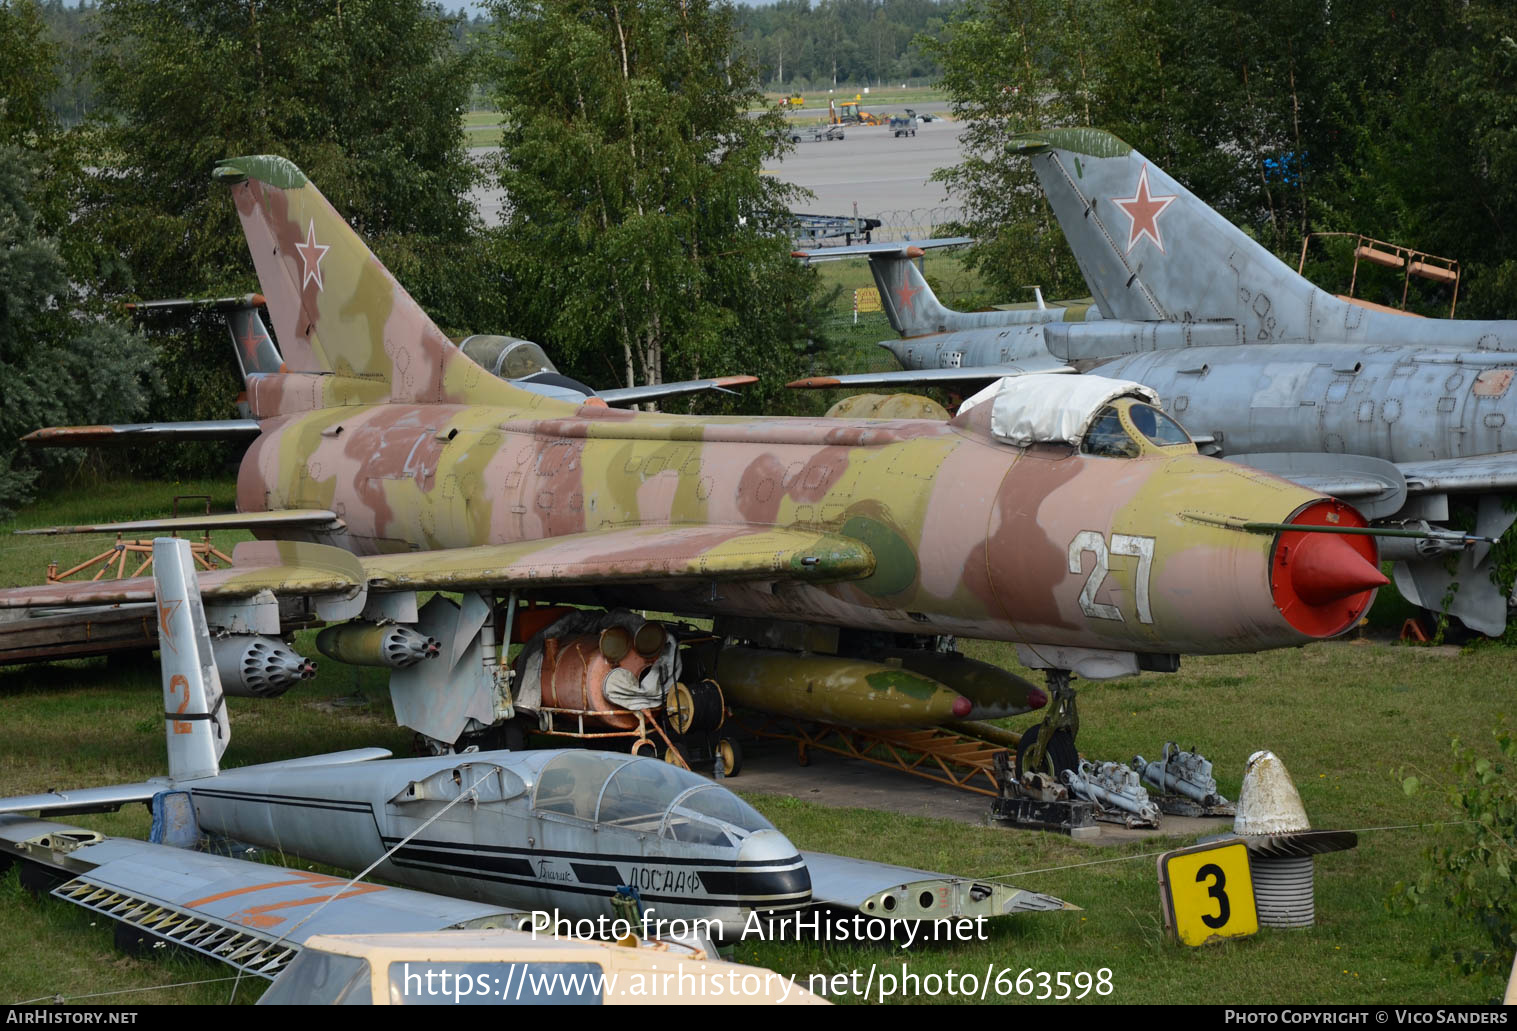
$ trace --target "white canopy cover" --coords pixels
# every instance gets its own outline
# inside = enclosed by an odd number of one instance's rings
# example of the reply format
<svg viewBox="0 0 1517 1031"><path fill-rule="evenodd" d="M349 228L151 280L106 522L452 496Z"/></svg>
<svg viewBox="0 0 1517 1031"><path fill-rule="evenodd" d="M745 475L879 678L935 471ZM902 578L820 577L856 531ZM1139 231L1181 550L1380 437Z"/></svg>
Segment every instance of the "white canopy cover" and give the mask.
<svg viewBox="0 0 1517 1031"><path fill-rule="evenodd" d="M982 403L992 402L991 431L996 438L1019 447L1035 443L1060 443L1078 446L1097 412L1118 398L1130 396L1157 406L1160 399L1155 391L1139 383L1090 375L1075 376L1040 374L1030 374L999 379L964 401L959 410L959 415Z"/></svg>

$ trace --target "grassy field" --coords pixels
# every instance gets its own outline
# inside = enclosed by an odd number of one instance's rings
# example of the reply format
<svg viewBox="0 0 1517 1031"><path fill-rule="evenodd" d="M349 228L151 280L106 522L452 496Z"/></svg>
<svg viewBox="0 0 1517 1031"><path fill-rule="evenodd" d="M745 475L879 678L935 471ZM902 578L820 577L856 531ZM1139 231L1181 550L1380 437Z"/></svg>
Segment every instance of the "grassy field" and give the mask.
<svg viewBox="0 0 1517 1031"><path fill-rule="evenodd" d="M1427 962L1431 944L1476 942L1477 929L1457 923L1442 909L1397 916L1385 904L1398 883L1425 869L1424 848L1465 834L1437 790L1408 798L1399 785L1406 772L1439 786L1452 778L1451 736L1482 746L1511 699L1513 652L1496 646L1428 649L1369 641L1344 641L1255 656L1186 659L1181 672L1083 686L1081 751L1099 758L1155 757L1167 739L1198 747L1214 760L1223 792L1236 799L1244 759L1257 748L1272 748L1290 766L1315 828L1361 830L1359 848L1318 860L1317 925L1309 930L1269 931L1221 946L1188 951L1163 940L1153 853L1189 842L1168 836L1121 846L863 810L829 809L787 797L746 796L800 846L982 877L1004 876L1018 886L1059 895L1082 911L1019 916L996 925L985 942L918 946L746 943L736 958L798 975L860 971L931 973L1110 970L1113 993L1100 1001L1129 1003L1480 1002L1496 991ZM156 665L84 661L1 670L0 795L142 779L163 772L163 742ZM0 1002L125 992L89 1001L225 1003L233 991L226 967L165 955L129 959L114 952L110 926L65 903L28 897L11 874L0 884ZM231 766L369 744L408 754L411 735L394 727L382 673L323 663L318 679L275 702L234 699ZM165 512L174 493L210 493L229 508L231 483L115 485L34 506L0 529ZM101 551L102 541L0 537L0 583L36 582L46 561ZM74 822L115 834L145 836L147 813L137 806L118 814L74 817ZM971 655L1016 668L1013 648L967 641ZM251 1002L264 985L243 980L234 1001ZM296 647L315 654L308 635ZM194 980L212 983L151 990Z"/></svg>

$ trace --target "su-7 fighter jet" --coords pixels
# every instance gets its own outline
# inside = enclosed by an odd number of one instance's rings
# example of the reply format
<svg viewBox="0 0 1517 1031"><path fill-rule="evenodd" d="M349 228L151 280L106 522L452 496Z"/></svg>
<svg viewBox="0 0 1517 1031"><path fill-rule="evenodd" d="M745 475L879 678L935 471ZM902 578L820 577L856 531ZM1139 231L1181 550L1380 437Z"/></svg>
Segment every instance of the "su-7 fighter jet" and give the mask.
<svg viewBox="0 0 1517 1031"><path fill-rule="evenodd" d="M1204 452L1263 469L1355 504L1378 524L1406 533L1384 541L1384 557L1396 560L1396 585L1409 600L1435 612L1446 609L1474 630L1497 636L1505 629L1509 600L1492 580L1489 541L1501 536L1517 517L1508 500L1517 492L1517 390L1517 322L1417 318L1327 294L1296 273L1129 145L1101 129L1056 129L1022 135L1013 150L1030 160L1094 297L1089 301L970 313L943 307L911 260L930 247L969 242L961 239L876 244L798 252L811 260L867 255L887 313L902 339L885 342L905 371L817 377L791 385L809 387L982 383L1003 375L1047 371L1088 373L1135 380L1157 391L1169 412L1192 432ZM1455 530L1462 502L1472 516L1474 536Z"/></svg>
<svg viewBox="0 0 1517 1031"><path fill-rule="evenodd" d="M539 685L525 674L513 684L501 661L523 601L564 601L715 617L721 642L742 641L749 664L787 649L867 656L955 636L1018 642L1024 662L1049 670L1060 731L1074 724L1068 672L1098 678L1175 667L1179 653L1242 652L1297 644L1341 633L1359 619L1380 584L1375 543L1354 508L1273 476L1204 457L1143 386L1085 376L1008 379L951 422L669 416L559 401L496 379L446 339L297 167L279 157L228 159L214 174L231 189L283 352L285 371L248 377L248 402L259 429L237 477L237 514L134 524L153 533L206 524L244 526L262 538L233 569L201 574L201 588L219 635L264 634L323 619L353 633L351 654L379 646L373 630L420 628L442 654L392 675L396 716L443 747L510 720ZM147 578L17 589L0 593L0 607L151 602ZM878 711L916 712L922 683L881 661L854 688ZM1041 691L1001 670L1000 698L973 697L973 705L1005 713L1038 707ZM950 694L971 695L970 681L942 662L925 678ZM630 690L651 690L650 708L676 685L644 672ZM462 605L438 598L418 611L416 593L459 592ZM960 696L951 715L965 715L972 701Z"/></svg>

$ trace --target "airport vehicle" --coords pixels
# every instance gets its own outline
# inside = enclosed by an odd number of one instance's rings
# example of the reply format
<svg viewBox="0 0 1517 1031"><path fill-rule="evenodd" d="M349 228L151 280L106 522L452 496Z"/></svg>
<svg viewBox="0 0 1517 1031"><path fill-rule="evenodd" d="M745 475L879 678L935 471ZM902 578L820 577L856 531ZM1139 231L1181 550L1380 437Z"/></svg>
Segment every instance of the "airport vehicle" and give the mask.
<svg viewBox="0 0 1517 1031"><path fill-rule="evenodd" d="M1271 472L1356 504L1381 527L1408 533L1383 540L1401 594L1429 611L1447 611L1478 632L1499 636L1506 626L1512 586L1493 583L1489 541L1502 537L1517 517L1517 453L1509 426L1517 424L1517 322L1415 318L1329 295L1299 276L1124 142L1096 129L1067 129L1026 135L1016 149L1031 160L1093 294L1089 300L968 313L953 312L941 304L911 260L935 245L966 242L960 239L797 252L813 259L868 255L887 314L902 339L885 342L905 371L816 377L793 384L812 387L982 383L1015 372L1075 371L1135 380L1159 392L1168 411L1194 434L1201 451Z"/></svg>
<svg viewBox="0 0 1517 1031"><path fill-rule="evenodd" d="M789 132L791 141L797 143L804 141L814 142L829 141L842 141L846 136L842 125L832 124L826 124L819 126L791 126Z"/></svg>
<svg viewBox="0 0 1517 1031"><path fill-rule="evenodd" d="M836 125L880 126L885 122L877 115L863 110L861 106L862 98L860 94L856 94L855 99L834 104L833 100L829 100L829 121Z"/></svg>
<svg viewBox="0 0 1517 1031"><path fill-rule="evenodd" d="M874 660L884 647L935 651L938 637L965 636L1018 642L1024 662L1050 671L1052 717L1066 734L1076 726L1069 675L1108 677L1177 666L1178 654L1250 651L1320 639L1352 627L1381 583L1373 538L1337 532L1365 522L1351 507L1268 475L1203 457L1142 386L1091 377L1043 376L1031 391L1011 380L953 422L681 417L561 402L494 377L446 339L294 164L269 156L226 160L215 175L232 188L287 369L249 377L248 401L261 430L240 466L237 513L133 524L140 532L237 525L270 539L241 547L238 567L201 574L214 625L228 637L275 634L293 625L348 622L375 664L394 667L373 628L400 625L440 642L439 656L391 673L396 716L441 749L493 741L484 736L512 720L530 675L515 684L503 660L525 601L633 608L716 618L715 648L741 643L783 665L787 652L829 653L861 674L831 691L874 695L882 712L908 698L895 663ZM150 601L151 581L129 579L0 591L0 607L40 609ZM994 690L938 681L959 698L949 706L1028 712L1044 692L1004 670ZM420 609L418 592L460 593L461 604L439 596Z"/></svg>
<svg viewBox="0 0 1517 1031"><path fill-rule="evenodd" d="M914 110L908 108L904 116L890 116L889 127L895 137L910 136L915 136L921 121Z"/></svg>

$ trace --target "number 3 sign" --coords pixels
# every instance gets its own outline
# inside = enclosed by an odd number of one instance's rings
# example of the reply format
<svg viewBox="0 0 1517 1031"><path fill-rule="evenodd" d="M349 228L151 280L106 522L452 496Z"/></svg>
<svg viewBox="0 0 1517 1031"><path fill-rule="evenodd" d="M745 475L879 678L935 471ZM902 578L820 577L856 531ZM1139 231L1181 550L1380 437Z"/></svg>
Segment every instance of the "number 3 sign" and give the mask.
<svg viewBox="0 0 1517 1031"><path fill-rule="evenodd" d="M1167 853L1158 859L1161 902L1167 927L1183 944L1197 946L1225 938L1250 935L1258 930L1257 914L1246 845L1234 839L1199 845Z"/></svg>

